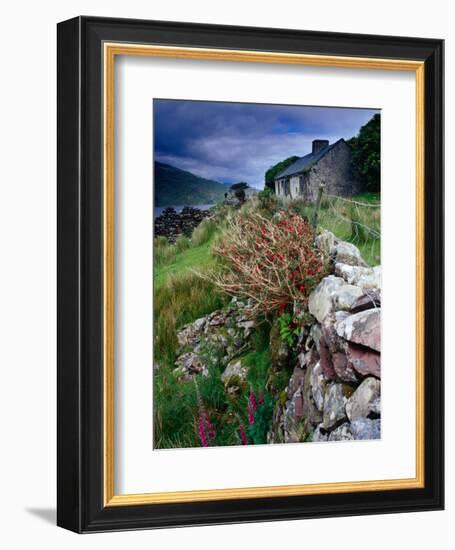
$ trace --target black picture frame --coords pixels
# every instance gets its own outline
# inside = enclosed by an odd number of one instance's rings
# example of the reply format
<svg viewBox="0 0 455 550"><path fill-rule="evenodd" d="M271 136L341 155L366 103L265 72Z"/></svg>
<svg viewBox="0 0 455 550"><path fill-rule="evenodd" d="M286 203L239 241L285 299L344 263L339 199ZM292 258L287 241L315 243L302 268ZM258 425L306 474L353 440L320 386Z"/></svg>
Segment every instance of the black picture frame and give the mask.
<svg viewBox="0 0 455 550"><path fill-rule="evenodd" d="M58 294L58 492L57 525L79 533L149 528L405 512L444 509L444 292L443 181L443 40L364 35L90 17L78 17L58 24L58 196L57 200L58 216ZM425 72L425 135L424 207L425 225L424 312L425 483L424 488L264 498L108 507L104 505L103 420L103 221L103 171L102 46L104 42L148 43L199 48L216 48L423 61Z"/></svg>

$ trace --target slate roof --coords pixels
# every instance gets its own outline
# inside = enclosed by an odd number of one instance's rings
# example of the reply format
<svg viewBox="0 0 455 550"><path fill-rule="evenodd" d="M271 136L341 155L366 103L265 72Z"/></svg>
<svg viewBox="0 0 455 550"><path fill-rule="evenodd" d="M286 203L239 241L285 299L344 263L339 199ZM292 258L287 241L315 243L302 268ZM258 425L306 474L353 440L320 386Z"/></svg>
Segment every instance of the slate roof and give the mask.
<svg viewBox="0 0 455 550"><path fill-rule="evenodd" d="M297 160L286 169L280 173L275 177L275 180L279 179L283 177L291 176L304 171L308 169L317 162L339 143L345 140L341 139L332 144L327 146L319 150L316 154L311 153L302 157Z"/></svg>

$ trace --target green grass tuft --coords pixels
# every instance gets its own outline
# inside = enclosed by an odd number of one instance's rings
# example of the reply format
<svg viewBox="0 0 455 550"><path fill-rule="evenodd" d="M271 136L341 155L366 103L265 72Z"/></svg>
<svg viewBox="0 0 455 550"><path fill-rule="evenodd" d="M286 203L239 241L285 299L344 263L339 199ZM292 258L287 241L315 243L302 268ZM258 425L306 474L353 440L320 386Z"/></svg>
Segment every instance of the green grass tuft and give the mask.
<svg viewBox="0 0 455 550"><path fill-rule="evenodd" d="M194 427L197 404L194 388L191 383L179 383L171 369L167 366L162 366L154 372L154 400L155 448L175 448L200 446Z"/></svg>
<svg viewBox="0 0 455 550"><path fill-rule="evenodd" d="M189 238L183 235L180 235L176 240L175 244L176 252L181 252L189 248L191 243Z"/></svg>
<svg viewBox="0 0 455 550"><path fill-rule="evenodd" d="M210 241L213 237L217 229L217 222L213 219L204 219L193 231L191 238L191 243L193 247L198 247Z"/></svg>
<svg viewBox="0 0 455 550"><path fill-rule="evenodd" d="M173 246L175 253L173 262L168 264L156 261L156 249L155 252L155 266L154 275L155 295L159 290L172 275L176 275L188 273L193 269L199 271L205 271L216 267L216 259L212 256L211 251L212 242L208 241L200 246L192 246L179 252Z"/></svg>
<svg viewBox="0 0 455 550"><path fill-rule="evenodd" d="M175 359L175 355L177 347L176 331L185 324L193 321L223 306L227 299L214 290L212 283L202 279L192 272L183 272L168 274L167 279L161 286L155 289L154 313L155 317L155 356L158 362L172 363Z"/></svg>
<svg viewBox="0 0 455 550"><path fill-rule="evenodd" d="M154 246L154 261L155 269L172 264L176 258L176 249L174 245L170 243L165 237L159 237L155 239Z"/></svg>

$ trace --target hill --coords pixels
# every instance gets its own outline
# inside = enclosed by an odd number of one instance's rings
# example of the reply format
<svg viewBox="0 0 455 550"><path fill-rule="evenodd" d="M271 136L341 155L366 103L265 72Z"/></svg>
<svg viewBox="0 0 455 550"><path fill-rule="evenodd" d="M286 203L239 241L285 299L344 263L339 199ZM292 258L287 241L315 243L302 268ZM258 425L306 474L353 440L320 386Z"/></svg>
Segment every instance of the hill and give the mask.
<svg viewBox="0 0 455 550"><path fill-rule="evenodd" d="M229 185L200 177L192 173L161 162L155 161L154 167L155 179L155 206L168 206L185 205L208 204L216 203L224 198L224 194L228 191Z"/></svg>

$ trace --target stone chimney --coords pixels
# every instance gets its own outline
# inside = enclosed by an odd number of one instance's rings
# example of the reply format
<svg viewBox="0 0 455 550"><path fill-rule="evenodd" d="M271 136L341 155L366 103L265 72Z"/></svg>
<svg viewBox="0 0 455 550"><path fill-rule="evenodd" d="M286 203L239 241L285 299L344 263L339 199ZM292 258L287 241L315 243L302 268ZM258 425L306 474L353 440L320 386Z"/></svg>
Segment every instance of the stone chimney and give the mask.
<svg viewBox="0 0 455 550"><path fill-rule="evenodd" d="M314 154L318 152L329 145L329 141L328 140L316 139L318 140L313 140L312 145L312 154Z"/></svg>

